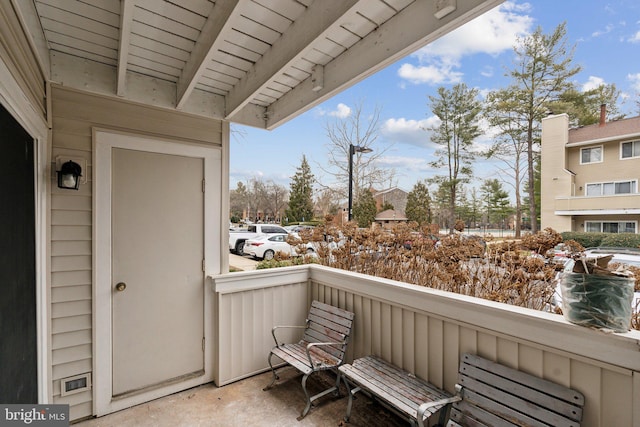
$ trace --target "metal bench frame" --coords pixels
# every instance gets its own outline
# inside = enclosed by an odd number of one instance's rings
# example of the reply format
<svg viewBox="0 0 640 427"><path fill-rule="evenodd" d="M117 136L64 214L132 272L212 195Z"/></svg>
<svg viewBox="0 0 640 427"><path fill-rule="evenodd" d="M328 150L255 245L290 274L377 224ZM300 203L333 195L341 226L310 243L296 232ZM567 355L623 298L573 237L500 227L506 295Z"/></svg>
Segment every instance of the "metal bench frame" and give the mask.
<svg viewBox="0 0 640 427"><path fill-rule="evenodd" d="M302 373L303 377L301 382L306 399L306 405L298 419L304 418L308 413L314 401L330 393L339 396L340 376L338 368L343 362L353 323L354 313L313 300L305 326L275 326L272 330L272 334L275 344L268 356L268 362L273 374L273 378L270 384L266 386L264 390L271 389L279 378L276 371L279 367L274 367L271 357L276 356ZM306 384L308 378L312 373L331 369L336 375L336 381L335 385L313 396L309 395ZM292 344L279 343L276 335L276 331L283 328L290 328L304 329L304 336L298 343Z"/></svg>

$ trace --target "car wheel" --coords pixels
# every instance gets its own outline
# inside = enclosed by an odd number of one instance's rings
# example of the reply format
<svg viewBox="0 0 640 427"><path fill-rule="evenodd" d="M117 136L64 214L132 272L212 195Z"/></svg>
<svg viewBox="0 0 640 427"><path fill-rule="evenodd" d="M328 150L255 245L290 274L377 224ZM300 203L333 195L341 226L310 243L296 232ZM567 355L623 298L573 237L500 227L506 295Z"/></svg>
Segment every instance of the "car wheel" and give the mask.
<svg viewBox="0 0 640 427"><path fill-rule="evenodd" d="M270 250L266 250L264 254L263 259L268 261L273 259L274 257L274 251Z"/></svg>
<svg viewBox="0 0 640 427"><path fill-rule="evenodd" d="M236 254L240 256L244 255L243 249L245 241L241 241L236 243L235 250Z"/></svg>
<svg viewBox="0 0 640 427"><path fill-rule="evenodd" d="M306 253L307 254L312 254L314 253L314 249L312 248L307 248Z"/></svg>

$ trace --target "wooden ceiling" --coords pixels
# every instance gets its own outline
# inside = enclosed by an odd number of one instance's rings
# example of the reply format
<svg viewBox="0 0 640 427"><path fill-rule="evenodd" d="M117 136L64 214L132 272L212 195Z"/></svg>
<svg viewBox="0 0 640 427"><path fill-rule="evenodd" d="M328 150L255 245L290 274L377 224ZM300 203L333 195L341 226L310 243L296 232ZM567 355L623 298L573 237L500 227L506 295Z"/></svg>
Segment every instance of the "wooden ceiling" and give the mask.
<svg viewBox="0 0 640 427"><path fill-rule="evenodd" d="M19 9L39 53L40 63L52 82L140 102L184 111L262 128L272 129L499 4L504 0L103 0L34 0L13 2Z"/></svg>

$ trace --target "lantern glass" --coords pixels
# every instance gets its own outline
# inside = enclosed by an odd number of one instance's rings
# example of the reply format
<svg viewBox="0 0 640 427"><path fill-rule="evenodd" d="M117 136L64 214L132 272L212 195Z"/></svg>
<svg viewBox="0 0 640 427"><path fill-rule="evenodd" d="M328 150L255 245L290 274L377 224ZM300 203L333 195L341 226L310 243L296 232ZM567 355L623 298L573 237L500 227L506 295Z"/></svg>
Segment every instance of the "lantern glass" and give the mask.
<svg viewBox="0 0 640 427"><path fill-rule="evenodd" d="M80 181L79 178L82 172L81 166L72 161L68 161L63 164L60 171L57 171L58 179L58 187L64 189L71 189L78 190Z"/></svg>

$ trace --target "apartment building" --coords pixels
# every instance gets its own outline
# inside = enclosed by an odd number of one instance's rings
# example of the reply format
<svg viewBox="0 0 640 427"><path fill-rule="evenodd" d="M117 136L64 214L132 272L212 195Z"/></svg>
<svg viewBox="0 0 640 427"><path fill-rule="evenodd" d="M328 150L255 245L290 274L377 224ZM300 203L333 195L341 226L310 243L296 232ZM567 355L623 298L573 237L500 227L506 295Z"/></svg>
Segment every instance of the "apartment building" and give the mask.
<svg viewBox="0 0 640 427"><path fill-rule="evenodd" d="M567 114L549 116L542 121L541 156L541 228L551 227L557 231L572 231L626 233L639 233L638 224L640 220L640 195L637 182L640 178L640 116L610 122L606 122L606 107L602 105L599 123L570 130Z"/></svg>

